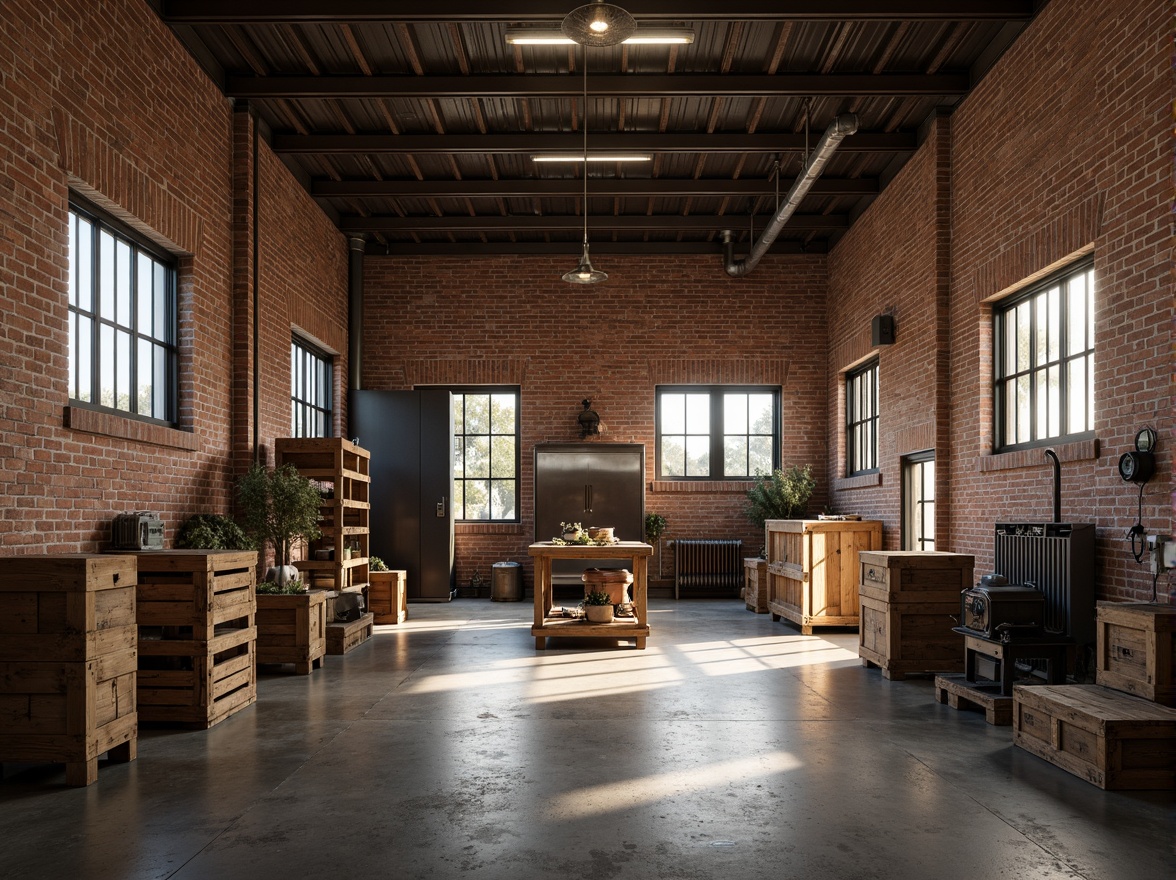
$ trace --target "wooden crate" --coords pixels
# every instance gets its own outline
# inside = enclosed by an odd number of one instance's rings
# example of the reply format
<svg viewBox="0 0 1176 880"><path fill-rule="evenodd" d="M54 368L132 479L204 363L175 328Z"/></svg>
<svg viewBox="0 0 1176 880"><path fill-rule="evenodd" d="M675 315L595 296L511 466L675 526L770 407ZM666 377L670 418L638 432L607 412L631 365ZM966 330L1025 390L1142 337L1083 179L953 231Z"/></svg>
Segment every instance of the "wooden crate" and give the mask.
<svg viewBox="0 0 1176 880"><path fill-rule="evenodd" d="M135 553L139 564L138 608L139 638L138 702L140 721L207 729L256 701L256 603L255 586L257 555L254 551L173 550Z"/></svg>
<svg viewBox="0 0 1176 880"><path fill-rule="evenodd" d="M1097 610L1096 683L1165 705L1176 707L1176 606L1171 605L1098 602Z"/></svg>
<svg viewBox="0 0 1176 880"><path fill-rule="evenodd" d="M803 634L811 634L813 626L859 626L859 570L858 555L861 551L879 549L882 541L882 525L880 521L768 520L765 525L766 545L768 549L768 607L773 619L785 618L799 625Z"/></svg>
<svg viewBox="0 0 1176 880"><path fill-rule="evenodd" d="M303 594L287 595L257 594L257 664L294 664L296 674L308 674L315 668L321 668L326 654L327 592L315 590Z"/></svg>
<svg viewBox="0 0 1176 880"><path fill-rule="evenodd" d="M379 624L398 624L404 622L407 617L406 570L392 570L369 572L369 586L367 607L374 615L374 623Z"/></svg>
<svg viewBox="0 0 1176 880"><path fill-rule="evenodd" d="M1096 685L1066 685L1036 686L1016 685L1014 689L1013 733L1014 744L1099 787L1107 790L1176 789L1176 710Z"/></svg>
<svg viewBox="0 0 1176 880"><path fill-rule="evenodd" d="M860 609L859 654L864 665L877 665L887 679L902 680L909 673L963 672L965 662L963 636L952 631L960 608L960 592L972 584L974 556L932 551L864 551L859 554L860 575L859 596Z"/></svg>
<svg viewBox="0 0 1176 880"><path fill-rule="evenodd" d="M135 559L124 555L67 554L0 558L0 760L65 763L67 784L81 786L97 781L98 756L106 752L113 763L134 760L137 752L135 587L136 573Z"/></svg>
<svg viewBox="0 0 1176 880"><path fill-rule="evenodd" d="M334 655L344 655L366 641L372 636L374 629L374 615L369 611L355 621L340 623L332 623L327 626L327 653Z"/></svg>
<svg viewBox="0 0 1176 880"><path fill-rule="evenodd" d="M768 613L768 583L767 560L760 558L744 558L744 580L743 597L747 609L759 613Z"/></svg>

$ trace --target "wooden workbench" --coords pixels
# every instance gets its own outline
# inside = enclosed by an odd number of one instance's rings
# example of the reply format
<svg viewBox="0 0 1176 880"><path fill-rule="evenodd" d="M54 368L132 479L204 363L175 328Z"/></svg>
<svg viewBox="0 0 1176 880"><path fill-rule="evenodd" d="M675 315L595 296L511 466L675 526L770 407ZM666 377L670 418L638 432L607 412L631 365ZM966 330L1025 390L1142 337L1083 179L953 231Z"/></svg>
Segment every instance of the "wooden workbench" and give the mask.
<svg viewBox="0 0 1176 880"><path fill-rule="evenodd" d="M571 544L559 545L549 542L539 542L529 546L529 554L535 559L534 624L531 631L536 640L536 649L545 649L547 637L634 639L637 649L644 649L650 630L647 618L648 564L653 548L648 544L637 542L622 542L609 546ZM549 616L553 606L552 559L600 559L603 554L609 558L630 559L632 565L634 618L616 618L609 624L593 624L583 619L553 618Z"/></svg>

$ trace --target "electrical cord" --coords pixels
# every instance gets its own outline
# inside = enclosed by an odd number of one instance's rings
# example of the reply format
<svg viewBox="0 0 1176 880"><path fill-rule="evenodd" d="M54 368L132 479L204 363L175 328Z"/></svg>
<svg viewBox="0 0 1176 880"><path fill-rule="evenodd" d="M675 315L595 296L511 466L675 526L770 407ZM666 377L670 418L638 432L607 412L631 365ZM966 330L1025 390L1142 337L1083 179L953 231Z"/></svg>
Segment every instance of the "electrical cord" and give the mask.
<svg viewBox="0 0 1176 880"><path fill-rule="evenodd" d="M1141 483L1139 488L1137 521L1128 532L1131 543L1132 554L1136 562L1142 564L1147 550L1146 531L1142 523L1142 503L1145 484Z"/></svg>

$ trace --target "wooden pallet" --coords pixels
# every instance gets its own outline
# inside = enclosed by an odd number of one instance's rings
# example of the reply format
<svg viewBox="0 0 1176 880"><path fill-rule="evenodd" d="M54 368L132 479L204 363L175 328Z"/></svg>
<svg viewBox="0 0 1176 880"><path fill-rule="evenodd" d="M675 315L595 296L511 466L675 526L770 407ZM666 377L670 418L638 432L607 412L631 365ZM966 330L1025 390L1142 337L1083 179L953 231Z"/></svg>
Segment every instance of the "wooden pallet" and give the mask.
<svg viewBox="0 0 1176 880"><path fill-rule="evenodd" d="M369 639L372 635L374 630L374 615L370 611L354 621L330 623L327 627L327 653L333 655L342 655L346 654Z"/></svg>
<svg viewBox="0 0 1176 880"><path fill-rule="evenodd" d="M948 704L952 709L963 710L973 709L983 711L987 723L998 726L1005 726L1013 724L1013 698L1001 696L999 683L989 686L978 686L967 681L963 674L956 675L938 675L935 679L935 694L937 702Z"/></svg>
<svg viewBox="0 0 1176 880"><path fill-rule="evenodd" d="M136 759L137 749L135 588L136 562L129 556L73 554L47 556L32 555L0 559L0 760L64 763L67 785L85 786L98 780L98 756L107 752L112 764Z"/></svg>

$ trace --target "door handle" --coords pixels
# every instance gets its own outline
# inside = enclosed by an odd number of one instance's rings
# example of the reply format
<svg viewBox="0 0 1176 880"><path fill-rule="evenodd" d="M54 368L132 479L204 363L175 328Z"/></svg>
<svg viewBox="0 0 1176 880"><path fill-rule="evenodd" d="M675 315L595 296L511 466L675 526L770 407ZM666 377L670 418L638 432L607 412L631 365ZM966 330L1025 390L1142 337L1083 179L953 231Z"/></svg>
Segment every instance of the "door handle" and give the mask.
<svg viewBox="0 0 1176 880"><path fill-rule="evenodd" d="M436 505L436 516L443 519L446 515L446 496L442 496L440 501Z"/></svg>
<svg viewBox="0 0 1176 880"><path fill-rule="evenodd" d="M592 510L592 484L585 484L584 505L584 510L590 514Z"/></svg>

